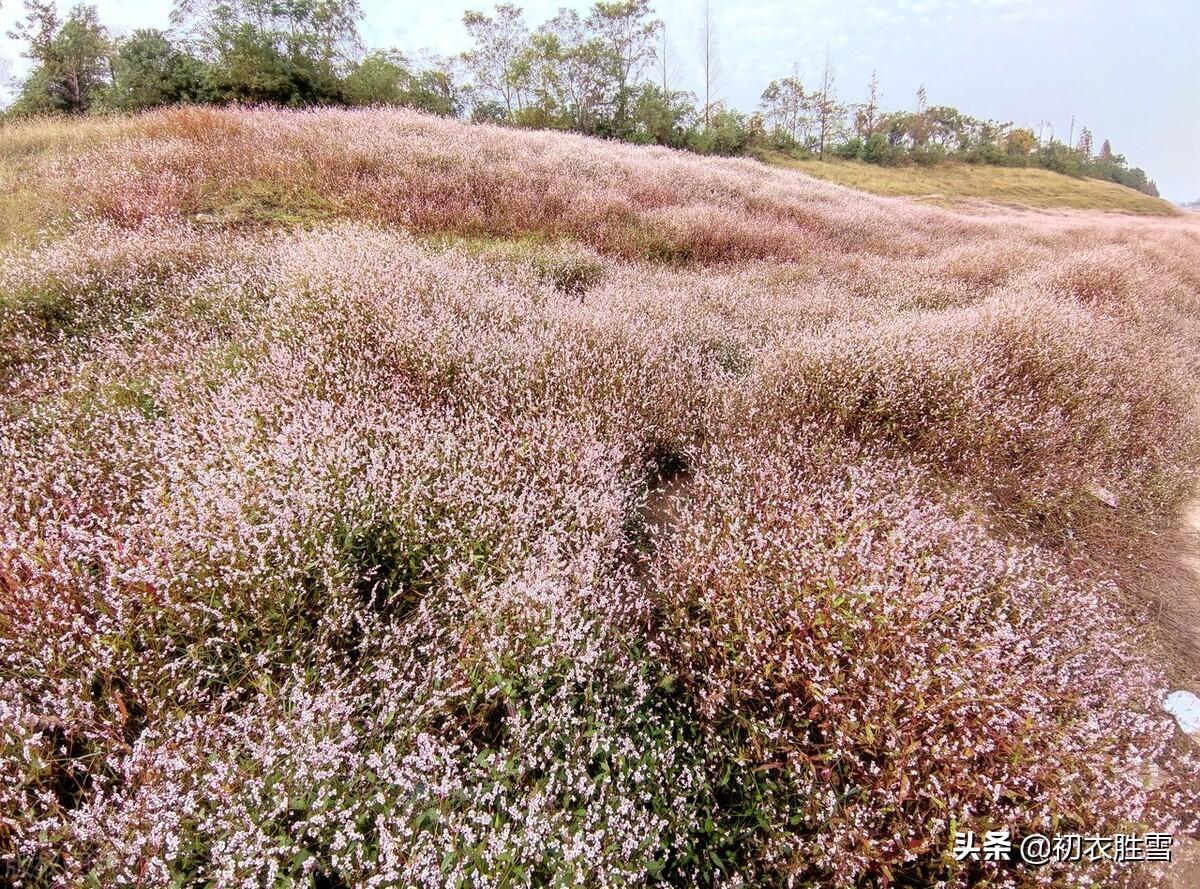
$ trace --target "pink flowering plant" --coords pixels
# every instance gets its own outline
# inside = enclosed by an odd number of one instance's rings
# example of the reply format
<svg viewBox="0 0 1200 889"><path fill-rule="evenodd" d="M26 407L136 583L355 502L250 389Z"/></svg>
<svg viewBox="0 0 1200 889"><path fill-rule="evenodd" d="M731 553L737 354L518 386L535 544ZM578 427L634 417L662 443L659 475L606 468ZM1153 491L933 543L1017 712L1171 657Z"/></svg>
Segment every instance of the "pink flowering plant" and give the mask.
<svg viewBox="0 0 1200 889"><path fill-rule="evenodd" d="M1152 869L1115 864L955 861L954 831L1004 826L1022 832L1200 831L1200 762L1162 711L1167 639L1155 623L1156 591L1127 562L1147 558L1197 479L1195 380L1200 372L1200 230L1189 220L941 210L861 194L744 160L713 160L556 134L470 126L402 111L314 111L172 110L129 119L87 144L52 141L25 161L29 185L44 196L45 230L0 252L0 882L24 887L177 886L1140 885L1157 878Z"/></svg>

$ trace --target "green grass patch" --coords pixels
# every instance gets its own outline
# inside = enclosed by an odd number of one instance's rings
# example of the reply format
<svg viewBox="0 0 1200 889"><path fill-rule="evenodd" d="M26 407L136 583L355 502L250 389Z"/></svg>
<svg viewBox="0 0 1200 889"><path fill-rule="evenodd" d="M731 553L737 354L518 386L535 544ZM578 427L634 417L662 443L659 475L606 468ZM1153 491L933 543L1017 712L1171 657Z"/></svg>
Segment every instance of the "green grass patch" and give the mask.
<svg viewBox="0 0 1200 889"><path fill-rule="evenodd" d="M764 152L760 159L771 165L797 170L820 179L881 195L908 197L939 206L950 206L971 201L984 201L1018 207L1088 209L1156 215L1174 215L1177 211L1169 202L1114 183L1083 177L1073 177L1043 169L948 162L928 167L912 165L886 166L847 160L795 159L781 152Z"/></svg>
<svg viewBox="0 0 1200 889"><path fill-rule="evenodd" d="M268 180L259 180L235 186L229 193L212 193L204 200L201 211L193 217L193 221L238 225L281 227L288 228L309 226L336 218L344 212L338 203L304 186Z"/></svg>
<svg viewBox="0 0 1200 889"><path fill-rule="evenodd" d="M597 257L570 241L548 240L536 233L516 238L509 238L479 235L448 235L427 239L432 248L439 250L455 249L488 263L530 268L541 281L566 294L582 295L600 283L604 276L604 266Z"/></svg>

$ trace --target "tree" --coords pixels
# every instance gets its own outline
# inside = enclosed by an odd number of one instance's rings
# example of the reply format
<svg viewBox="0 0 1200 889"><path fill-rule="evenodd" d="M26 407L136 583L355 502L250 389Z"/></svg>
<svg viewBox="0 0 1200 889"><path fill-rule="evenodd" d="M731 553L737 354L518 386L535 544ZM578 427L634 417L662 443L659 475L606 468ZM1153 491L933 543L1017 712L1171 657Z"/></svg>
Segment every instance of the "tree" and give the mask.
<svg viewBox="0 0 1200 889"><path fill-rule="evenodd" d="M123 110L139 110L187 101L197 101L200 97L201 66L197 60L179 51L162 31L154 29L140 29L119 43L117 52L113 60L113 85L106 98L107 105Z"/></svg>
<svg viewBox="0 0 1200 889"><path fill-rule="evenodd" d="M464 111L464 98L456 67L456 59L437 56L427 56L421 63L421 69L410 82L408 93L402 102L416 108L445 116L459 116Z"/></svg>
<svg viewBox="0 0 1200 889"><path fill-rule="evenodd" d="M1008 133L1005 139L1005 149L1009 155L1023 158L1029 156L1036 144L1036 139L1032 130L1028 128L1015 128Z"/></svg>
<svg viewBox="0 0 1200 889"><path fill-rule="evenodd" d="M424 70L417 71L403 54L394 49L372 51L353 66L343 81L342 90L344 101L351 106L400 105L448 116L456 115L461 109L452 73L446 60L437 60L427 65Z"/></svg>
<svg viewBox="0 0 1200 889"><path fill-rule="evenodd" d="M61 26L55 3L51 0L44 2L40 0L24 0L25 17L7 33L11 39L25 42L27 46L22 55L39 66L45 66L50 60L53 41Z"/></svg>
<svg viewBox="0 0 1200 889"><path fill-rule="evenodd" d="M717 104L710 109L710 124L702 130L692 132L687 144L689 148L700 153L733 156L744 153L749 143L749 122L744 115Z"/></svg>
<svg viewBox="0 0 1200 889"><path fill-rule="evenodd" d="M207 63L206 80L214 98L220 101L269 102L296 105L340 101L341 76L346 73L362 46L356 25L362 14L358 0L176 0L171 21L184 28L190 43Z"/></svg>
<svg viewBox="0 0 1200 889"><path fill-rule="evenodd" d="M315 100L313 78L303 64L295 65L288 54L279 49L269 34L245 22L225 32L216 57L206 70L207 86L218 101L250 103L302 104Z"/></svg>
<svg viewBox="0 0 1200 889"><path fill-rule="evenodd" d="M840 132L845 110L837 101L835 89L835 71L831 63L827 47L820 91L814 98L813 104L818 132L819 156L824 157L828 141Z"/></svg>
<svg viewBox="0 0 1200 889"><path fill-rule="evenodd" d="M381 50L369 53L352 67L343 82L343 97L348 104L359 106L401 104L412 77L406 59L400 52L393 50Z"/></svg>
<svg viewBox="0 0 1200 889"><path fill-rule="evenodd" d="M686 144L687 129L694 110L690 94L679 91L663 92L656 84L643 84L633 108L633 130L631 137L634 141L682 147Z"/></svg>
<svg viewBox="0 0 1200 889"><path fill-rule="evenodd" d="M665 23L661 23L659 30L659 47L656 55L657 63L657 71L660 81L659 85L663 95L669 95L671 91L671 81L675 78L677 71L671 55L668 39L668 30Z"/></svg>
<svg viewBox="0 0 1200 889"><path fill-rule="evenodd" d="M61 112L77 114L88 111L112 79L110 60L111 43L94 6L76 5L60 25L54 2L26 1L26 17L9 35L15 39L24 40L27 44L25 55L34 62L34 68L22 84L18 99L14 106L17 113Z"/></svg>
<svg viewBox="0 0 1200 889"><path fill-rule="evenodd" d="M926 109L923 116L923 121L928 139L941 148L961 149L966 147L969 140L968 133L975 121L952 106L933 106Z"/></svg>
<svg viewBox="0 0 1200 889"><path fill-rule="evenodd" d="M475 88L486 98L500 100L510 118L522 105L524 84L521 61L529 42L529 33L520 8L506 3L496 5L494 16L490 17L481 12L469 11L464 14L463 23L474 42L474 48L462 55L473 75Z"/></svg>
<svg viewBox="0 0 1200 889"><path fill-rule="evenodd" d="M705 128L710 126L714 101L720 74L720 65L717 48L717 36L710 0L704 0L700 39L701 55L703 70L703 106L702 110Z"/></svg>
<svg viewBox="0 0 1200 889"><path fill-rule="evenodd" d="M634 84L655 58L657 52L655 41L662 22L649 18L651 11L648 0L617 0L611 2L599 1L595 5L587 20L588 29L595 35L611 69L614 96L613 127L617 135L625 132L628 122L629 108L634 91Z"/></svg>
<svg viewBox="0 0 1200 889"><path fill-rule="evenodd" d="M613 64L609 49L600 38L593 34L584 20L573 10L561 9L559 14L544 24L534 36L532 43L537 66L534 77L538 93L538 99L547 114L557 114L563 125L588 134L599 132L606 114L615 102L615 81L613 77Z"/></svg>
<svg viewBox="0 0 1200 889"><path fill-rule="evenodd" d="M1093 137L1090 129L1085 126L1081 128L1079 140L1075 148L1085 160L1091 158L1093 149Z"/></svg>
<svg viewBox="0 0 1200 889"><path fill-rule="evenodd" d="M859 137L866 140L873 134L878 123L880 108L880 93L876 73L873 69L868 86L867 101L855 107L855 130Z"/></svg>
<svg viewBox="0 0 1200 889"><path fill-rule="evenodd" d="M806 118L809 98L805 91L799 76L798 66L794 66L793 76L771 81L761 95L759 106L769 124L775 129L785 134L793 144L798 142L802 125L808 127Z"/></svg>

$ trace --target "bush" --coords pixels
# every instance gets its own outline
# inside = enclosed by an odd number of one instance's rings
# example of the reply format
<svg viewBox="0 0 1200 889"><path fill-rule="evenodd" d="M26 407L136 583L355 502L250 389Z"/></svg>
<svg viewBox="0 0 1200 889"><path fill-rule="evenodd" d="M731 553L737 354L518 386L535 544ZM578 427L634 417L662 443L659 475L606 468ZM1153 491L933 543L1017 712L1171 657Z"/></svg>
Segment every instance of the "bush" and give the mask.
<svg viewBox="0 0 1200 889"><path fill-rule="evenodd" d="M688 148L698 153L734 156L743 154L749 145L750 137L745 116L733 111L717 111L712 117L709 127L692 130L688 140Z"/></svg>

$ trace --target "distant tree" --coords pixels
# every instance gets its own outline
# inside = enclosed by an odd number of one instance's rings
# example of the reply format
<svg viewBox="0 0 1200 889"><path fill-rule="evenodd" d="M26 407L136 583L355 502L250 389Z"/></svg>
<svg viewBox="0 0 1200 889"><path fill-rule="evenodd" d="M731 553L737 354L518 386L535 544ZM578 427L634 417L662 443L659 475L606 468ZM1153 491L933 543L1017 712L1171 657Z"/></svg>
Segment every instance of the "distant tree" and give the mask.
<svg viewBox="0 0 1200 889"><path fill-rule="evenodd" d="M1093 137L1090 129L1085 126L1081 128L1080 135L1076 148L1080 155L1086 160L1091 158L1093 149Z"/></svg>
<svg viewBox="0 0 1200 889"><path fill-rule="evenodd" d="M353 65L342 84L343 97L347 104L355 106L384 105L401 105L448 116L456 115L461 109L453 75L444 61L437 62L420 71L415 71L407 58L397 50L378 50L367 54L363 59Z"/></svg>
<svg viewBox="0 0 1200 889"><path fill-rule="evenodd" d="M855 130L859 137L867 141L874 132L878 121L880 110L880 92L876 73L873 69L868 86L868 92L866 101L855 108Z"/></svg>
<svg viewBox="0 0 1200 889"><path fill-rule="evenodd" d="M587 20L587 26L595 36L610 68L610 75L613 81L613 130L619 136L627 131L630 105L635 92L634 85L656 58L656 39L662 23L650 17L652 13L648 0L602 0L595 4Z"/></svg>
<svg viewBox="0 0 1200 889"><path fill-rule="evenodd" d="M138 29L130 36L120 41L113 62L113 84L106 98L106 105L123 110L139 110L187 101L195 101L201 98L202 67L199 61L178 50L164 32L154 29Z"/></svg>
<svg viewBox="0 0 1200 889"><path fill-rule="evenodd" d="M718 52L716 26L712 9L711 0L704 0L700 38L700 45L703 74L703 101L702 110L704 126L709 128L720 75L720 62Z"/></svg>
<svg viewBox="0 0 1200 889"><path fill-rule="evenodd" d="M54 2L26 1L24 18L8 35L26 43L25 56L34 62L34 67L22 83L14 109L16 113L62 112L76 114L88 111L111 82L112 70L109 58L112 46L106 30L101 24L95 7L81 4L72 8L66 19L60 22Z"/></svg>
<svg viewBox="0 0 1200 889"><path fill-rule="evenodd" d="M218 101L246 102L263 102L296 105L326 98L317 93L311 74L303 63L298 65L277 47L271 35L247 23L238 25L222 33L218 53L206 70L207 87Z"/></svg>
<svg viewBox="0 0 1200 889"><path fill-rule="evenodd" d="M444 116L458 116L463 113L465 102L464 92L460 84L460 75L455 58L428 56L423 62L420 70L410 82L408 93L401 103Z"/></svg>
<svg viewBox="0 0 1200 889"><path fill-rule="evenodd" d="M794 66L793 76L771 81L761 94L759 107L768 125L785 135L792 144L799 144L802 127L806 127L809 98L805 91L799 75L798 66Z"/></svg>
<svg viewBox="0 0 1200 889"><path fill-rule="evenodd" d="M749 121L744 115L717 104L710 108L709 124L701 129L694 130L688 135L687 148L700 153L733 156L743 154L748 146L750 139Z"/></svg>
<svg viewBox="0 0 1200 889"><path fill-rule="evenodd" d="M826 148L831 139L836 138L840 133L845 112L844 107L838 103L835 88L835 70L831 63L827 48L820 90L814 98L813 104L818 143L818 154L824 158Z"/></svg>
<svg viewBox="0 0 1200 889"><path fill-rule="evenodd" d="M533 54L537 63L535 79L539 103L543 105L547 115L558 114L562 125L589 134L600 132L616 102L616 81L613 74L614 64L609 47L589 29L588 23L573 10L561 9L558 14L543 25L532 39Z"/></svg>
<svg viewBox="0 0 1200 889"><path fill-rule="evenodd" d="M633 107L633 118L634 128L631 138L635 141L682 147L686 144L687 133L694 111L691 94L679 91L664 92L655 84L643 84Z"/></svg>
<svg viewBox="0 0 1200 889"><path fill-rule="evenodd" d="M940 147L954 150L966 148L974 121L952 106L928 106L923 115L925 126L929 141Z"/></svg>
<svg viewBox="0 0 1200 889"><path fill-rule="evenodd" d="M511 116L521 107L527 71L525 53L530 36L520 8L505 2L495 6L493 17L477 11L467 11L463 17L463 23L475 46L462 55L474 79L474 86L483 100L496 100L503 104L507 115Z"/></svg>
<svg viewBox="0 0 1200 889"><path fill-rule="evenodd" d="M171 21L186 28L189 34L208 54L218 53L234 33L245 27L262 35L283 55L335 68L345 68L362 47L357 25L363 14L358 0L175 0Z"/></svg>
<svg viewBox="0 0 1200 889"><path fill-rule="evenodd" d="M659 43L656 55L657 67L657 73L659 80L659 86L663 95L669 95L672 89L672 85L677 73L670 49L667 26L664 21L659 28Z"/></svg>
<svg viewBox="0 0 1200 889"><path fill-rule="evenodd" d="M1098 157L1102 161L1108 162L1112 160L1113 156L1113 152L1111 144L1108 139L1104 139L1101 146Z"/></svg>
<svg viewBox="0 0 1200 889"><path fill-rule="evenodd" d="M1015 128L1008 133L1005 140L1005 149L1009 155L1024 158L1032 152L1036 145L1036 139L1032 130L1027 128Z"/></svg>
<svg viewBox="0 0 1200 889"><path fill-rule="evenodd" d="M1078 154L1067 145L1055 139L1051 139L1039 147L1036 157L1036 162L1041 166L1056 172L1077 176L1081 174L1081 166Z"/></svg>
<svg viewBox="0 0 1200 889"><path fill-rule="evenodd" d="M52 54L51 48L61 25L56 4L51 0L25 0L24 4L25 16L7 34L13 40L24 42L26 46L22 54L39 66L44 66L50 61Z"/></svg>
<svg viewBox="0 0 1200 889"><path fill-rule="evenodd" d="M472 123L503 124L511 121L511 117L503 103L492 100L474 98L471 105L469 118Z"/></svg>
<svg viewBox="0 0 1200 889"><path fill-rule="evenodd" d="M361 60L354 64L344 79L342 88L345 101L349 104L362 106L401 104L412 78L406 58L397 50L378 50L369 53Z"/></svg>
<svg viewBox="0 0 1200 889"><path fill-rule="evenodd" d="M358 0L176 0L171 21L184 28L192 47L205 62L207 87L217 101L270 102L295 105L341 101L341 80L362 47L356 24L362 15Z"/></svg>

